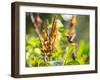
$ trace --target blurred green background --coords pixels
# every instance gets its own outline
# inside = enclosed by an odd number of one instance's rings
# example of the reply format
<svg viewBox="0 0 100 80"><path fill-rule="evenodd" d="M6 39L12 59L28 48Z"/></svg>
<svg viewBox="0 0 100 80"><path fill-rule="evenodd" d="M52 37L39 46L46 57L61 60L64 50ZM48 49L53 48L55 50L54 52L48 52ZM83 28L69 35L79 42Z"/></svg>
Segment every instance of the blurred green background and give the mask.
<svg viewBox="0 0 100 80"><path fill-rule="evenodd" d="M65 35L67 27L66 25L66 21L63 19L62 14L52 14L41 13L39 14L42 20L42 24L40 29L42 35L45 28L44 25L47 19L49 22L49 29L53 28L52 27L53 19L55 15L59 16L58 17L58 21L59 25L58 26L58 30L59 34L58 35L58 39L55 45L55 47L53 51L52 52L52 60L50 62L51 65L50 66L67 65L74 65L89 64L89 52L90 48L89 43L89 16L87 15L77 15L76 33L77 34L76 37L76 41L78 45L76 51L75 55L73 55L73 50L75 50L74 47L69 44L67 39ZM30 19L30 14L28 11L26 14L26 67L34 67L45 66L44 61L43 52L41 50L40 42L39 38L36 34L34 27L32 24L31 17ZM75 59L72 58L75 57Z"/></svg>

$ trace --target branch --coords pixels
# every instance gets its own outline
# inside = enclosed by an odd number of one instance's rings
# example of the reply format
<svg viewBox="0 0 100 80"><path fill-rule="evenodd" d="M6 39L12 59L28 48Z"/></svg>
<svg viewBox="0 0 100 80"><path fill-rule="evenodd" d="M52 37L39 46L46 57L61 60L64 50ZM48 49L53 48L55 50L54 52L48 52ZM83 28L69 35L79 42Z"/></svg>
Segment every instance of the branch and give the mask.
<svg viewBox="0 0 100 80"><path fill-rule="evenodd" d="M35 21L35 17L34 17L33 13L30 13L30 17L33 25L35 29L35 31L39 37L40 41L43 41L42 35L40 34L38 25L37 24Z"/></svg>

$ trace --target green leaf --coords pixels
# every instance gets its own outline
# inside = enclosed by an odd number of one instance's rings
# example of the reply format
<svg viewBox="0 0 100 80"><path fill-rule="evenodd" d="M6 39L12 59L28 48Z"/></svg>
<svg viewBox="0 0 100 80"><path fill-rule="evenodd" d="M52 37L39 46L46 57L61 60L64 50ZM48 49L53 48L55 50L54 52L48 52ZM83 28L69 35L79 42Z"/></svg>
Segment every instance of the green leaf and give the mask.
<svg viewBox="0 0 100 80"><path fill-rule="evenodd" d="M69 62L68 61L67 65L79 65L80 63L79 62L75 60L74 62L74 60Z"/></svg>

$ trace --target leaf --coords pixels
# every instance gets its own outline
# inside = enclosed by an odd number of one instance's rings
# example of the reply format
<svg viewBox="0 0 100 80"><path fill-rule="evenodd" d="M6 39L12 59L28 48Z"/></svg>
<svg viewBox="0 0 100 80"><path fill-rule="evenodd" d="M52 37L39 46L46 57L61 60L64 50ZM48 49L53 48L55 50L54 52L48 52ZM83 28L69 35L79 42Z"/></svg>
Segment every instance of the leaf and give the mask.
<svg viewBox="0 0 100 80"><path fill-rule="evenodd" d="M77 53L77 57L80 57L82 55L85 45L84 41L82 40L80 40L79 43L79 45Z"/></svg>
<svg viewBox="0 0 100 80"><path fill-rule="evenodd" d="M39 48L35 48L33 52L34 55L35 53L35 56L41 56L41 52L42 53L40 49Z"/></svg>
<svg viewBox="0 0 100 80"><path fill-rule="evenodd" d="M79 62L75 60L74 62L74 60L69 62L68 61L67 65L79 65L80 63Z"/></svg>

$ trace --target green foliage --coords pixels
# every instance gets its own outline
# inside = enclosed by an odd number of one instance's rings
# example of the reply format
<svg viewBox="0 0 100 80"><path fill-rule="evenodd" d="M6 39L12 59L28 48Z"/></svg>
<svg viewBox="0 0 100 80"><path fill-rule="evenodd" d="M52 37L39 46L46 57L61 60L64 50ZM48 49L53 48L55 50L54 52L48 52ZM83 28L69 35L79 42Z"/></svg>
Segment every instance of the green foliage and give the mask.
<svg viewBox="0 0 100 80"><path fill-rule="evenodd" d="M78 45L76 60L73 60L71 54L72 52L73 54L74 47L72 45L68 44L68 43L65 36L64 35L64 34L59 31L60 37L60 39L58 39L55 45L55 48L52 52L52 61L64 60L62 61L64 61L64 65L74 65L85 64L89 64L89 60L90 59L86 60L89 55L89 43L86 43L82 40L79 41L79 45ZM43 66L45 65L44 61L42 57L42 52L43 54L42 50L41 52L40 41L38 37L34 38L35 37L28 37L26 40L26 54L27 66Z"/></svg>
<svg viewBox="0 0 100 80"><path fill-rule="evenodd" d="M77 65L81 64L77 61L71 60L73 61L68 62L67 65Z"/></svg>
<svg viewBox="0 0 100 80"><path fill-rule="evenodd" d="M29 37L27 37L26 40L26 56L27 66L31 67L32 66L38 66L43 64L43 59L41 58L42 52L40 48L40 42L39 38Z"/></svg>

